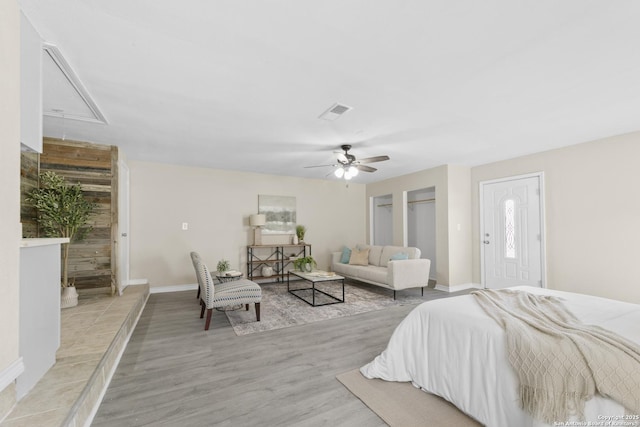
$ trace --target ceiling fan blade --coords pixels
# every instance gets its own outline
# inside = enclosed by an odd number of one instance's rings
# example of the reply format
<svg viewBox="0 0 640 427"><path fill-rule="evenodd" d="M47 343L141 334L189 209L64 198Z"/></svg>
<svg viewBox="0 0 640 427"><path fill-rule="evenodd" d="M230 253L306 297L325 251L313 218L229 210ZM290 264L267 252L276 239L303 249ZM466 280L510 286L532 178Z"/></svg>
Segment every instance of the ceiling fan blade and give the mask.
<svg viewBox="0 0 640 427"><path fill-rule="evenodd" d="M334 167L338 165L334 164L329 164L327 165L320 165L306 166L303 168L310 168L327 167Z"/></svg>
<svg viewBox="0 0 640 427"><path fill-rule="evenodd" d="M369 158L359 159L359 162L362 163L371 163L376 162L385 161L390 159L389 156L385 155L382 156L370 157Z"/></svg>
<svg viewBox="0 0 640 427"><path fill-rule="evenodd" d="M369 166L363 165L356 165L356 168L361 171L366 172L374 172L378 169Z"/></svg>

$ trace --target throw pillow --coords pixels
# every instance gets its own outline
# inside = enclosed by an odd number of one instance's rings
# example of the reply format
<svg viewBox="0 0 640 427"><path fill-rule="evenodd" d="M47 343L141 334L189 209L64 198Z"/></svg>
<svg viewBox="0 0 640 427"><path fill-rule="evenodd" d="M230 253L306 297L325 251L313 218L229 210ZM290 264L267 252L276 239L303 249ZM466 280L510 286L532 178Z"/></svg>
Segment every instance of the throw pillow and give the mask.
<svg viewBox="0 0 640 427"><path fill-rule="evenodd" d="M398 260L408 260L408 254L401 252L399 252L391 256L389 260L391 261Z"/></svg>
<svg viewBox="0 0 640 427"><path fill-rule="evenodd" d="M341 262L339 263L348 264L351 256L351 249L345 246L343 249L340 261Z"/></svg>
<svg viewBox="0 0 640 427"><path fill-rule="evenodd" d="M358 250L357 248L353 248L349 261L349 265L361 265L368 266L369 249Z"/></svg>

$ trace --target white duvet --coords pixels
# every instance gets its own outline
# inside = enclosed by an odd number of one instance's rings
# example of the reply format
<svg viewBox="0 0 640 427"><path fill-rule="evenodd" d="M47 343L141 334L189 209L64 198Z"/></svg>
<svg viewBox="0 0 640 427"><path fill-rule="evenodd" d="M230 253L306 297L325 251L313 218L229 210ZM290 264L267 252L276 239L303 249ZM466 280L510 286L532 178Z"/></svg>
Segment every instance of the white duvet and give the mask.
<svg viewBox="0 0 640 427"><path fill-rule="evenodd" d="M509 427L546 426L541 422L534 420L519 407L517 378L507 359L503 329L481 309L472 294L426 302L415 308L396 328L385 350L371 362L360 369L364 376L391 381L412 382L415 386L442 397L451 402L461 410L489 427ZM599 325L640 344L640 305L625 303L591 296L531 287L513 287L530 293L553 295L561 298L565 304L583 323ZM624 408L616 402L598 395L586 403L585 414L591 425L605 425L612 417L625 415Z"/></svg>

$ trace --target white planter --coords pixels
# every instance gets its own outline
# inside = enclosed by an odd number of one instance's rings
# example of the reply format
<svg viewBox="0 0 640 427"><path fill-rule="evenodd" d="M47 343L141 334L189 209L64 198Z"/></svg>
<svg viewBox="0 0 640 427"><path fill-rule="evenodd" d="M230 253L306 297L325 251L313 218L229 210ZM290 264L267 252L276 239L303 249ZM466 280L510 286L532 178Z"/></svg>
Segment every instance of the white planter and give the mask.
<svg viewBox="0 0 640 427"><path fill-rule="evenodd" d="M265 277L270 277L272 276L274 272L272 267L268 266L264 266L262 269L262 276Z"/></svg>
<svg viewBox="0 0 640 427"><path fill-rule="evenodd" d="M65 288L61 288L61 308L67 308L74 307L78 305L78 294L75 286L70 286Z"/></svg>

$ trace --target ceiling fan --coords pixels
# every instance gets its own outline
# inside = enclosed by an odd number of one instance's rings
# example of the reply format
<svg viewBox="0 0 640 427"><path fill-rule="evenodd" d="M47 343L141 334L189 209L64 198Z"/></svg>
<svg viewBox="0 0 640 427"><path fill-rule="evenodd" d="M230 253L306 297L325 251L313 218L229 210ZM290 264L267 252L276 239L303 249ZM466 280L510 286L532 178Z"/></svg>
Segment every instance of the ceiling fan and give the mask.
<svg viewBox="0 0 640 427"><path fill-rule="evenodd" d="M352 145L345 144L340 146L344 153L336 151L336 159L338 163L329 165L306 166L306 168L325 167L331 166L336 168L334 172L334 175L339 178L344 178L345 180L349 180L356 176L359 171L368 172L375 172L377 169L363 164L366 163L371 163L389 160L389 156L385 155L366 158L357 160L355 156L349 153Z"/></svg>

